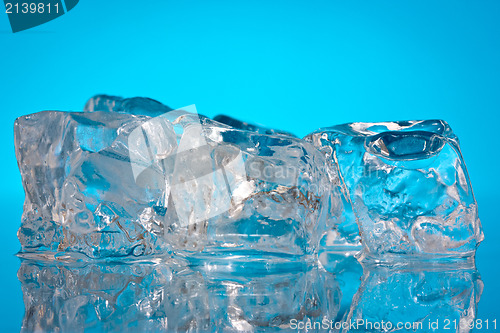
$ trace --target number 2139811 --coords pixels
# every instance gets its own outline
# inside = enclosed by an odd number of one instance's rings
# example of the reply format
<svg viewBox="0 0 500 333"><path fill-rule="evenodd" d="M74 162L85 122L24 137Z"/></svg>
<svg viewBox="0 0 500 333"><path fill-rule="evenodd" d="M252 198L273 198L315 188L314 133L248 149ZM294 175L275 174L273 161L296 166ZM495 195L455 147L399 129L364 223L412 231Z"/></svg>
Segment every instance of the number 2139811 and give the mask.
<svg viewBox="0 0 500 333"><path fill-rule="evenodd" d="M59 3L52 4L48 3L47 4L43 3L39 3L33 2L29 3L27 2L19 3L6 3L5 5L7 14L35 14L35 13L39 14L48 13L48 14L53 13L59 13L60 8Z"/></svg>

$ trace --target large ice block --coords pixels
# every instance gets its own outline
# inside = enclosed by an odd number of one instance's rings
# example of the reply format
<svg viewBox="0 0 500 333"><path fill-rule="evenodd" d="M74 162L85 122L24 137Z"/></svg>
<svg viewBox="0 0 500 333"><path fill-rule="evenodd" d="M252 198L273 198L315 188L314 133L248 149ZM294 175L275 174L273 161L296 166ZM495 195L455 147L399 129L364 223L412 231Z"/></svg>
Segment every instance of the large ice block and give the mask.
<svg viewBox="0 0 500 333"><path fill-rule="evenodd" d="M17 118L15 125L16 153L26 195L22 224L18 234L24 252L40 252L49 255L83 254L91 258L176 254L189 257L209 255L258 257L267 255L293 259L314 253L317 246L318 228L322 204L329 192L324 157L313 145L293 137L261 134L245 130L239 130L196 114L195 109L173 110L155 101L139 98L126 100L108 96L98 96L89 101L84 113L47 111Z"/></svg>
<svg viewBox="0 0 500 333"><path fill-rule="evenodd" d="M321 150L330 161L330 168L336 172L343 186L344 200L343 223L337 228L344 237L355 241L356 221L360 231L363 245L363 257L378 260L391 260L405 254L408 258L466 257L474 254L477 246L484 238L477 210L477 206L457 138L447 123L440 120L370 123L351 123L317 130L306 138Z"/></svg>

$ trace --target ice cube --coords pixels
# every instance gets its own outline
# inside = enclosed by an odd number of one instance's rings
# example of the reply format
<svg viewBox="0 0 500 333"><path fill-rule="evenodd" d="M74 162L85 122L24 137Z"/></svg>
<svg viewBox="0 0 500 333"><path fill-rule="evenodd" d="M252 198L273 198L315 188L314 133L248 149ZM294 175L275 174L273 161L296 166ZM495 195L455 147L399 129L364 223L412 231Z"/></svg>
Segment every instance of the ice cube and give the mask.
<svg viewBox="0 0 500 333"><path fill-rule="evenodd" d="M351 231L355 229L354 220L358 224L362 238L364 258L378 260L391 260L404 255L412 258L467 257L474 254L476 248L483 238L481 224L478 218L477 206L457 138L447 123L441 120L427 120L373 123L351 123L318 130L306 137L330 159L332 168L338 175L344 187L345 221L338 229ZM344 232L348 239L354 232Z"/></svg>
<svg viewBox="0 0 500 333"><path fill-rule="evenodd" d="M177 254L189 257L196 255L226 255L231 256L260 254L292 259L316 253L319 221L330 183L326 180L325 159L311 144L290 136L267 135L234 128L198 115L194 109L173 110L149 99L138 98L129 100L99 95L87 103L86 112L42 112L18 118L15 124L16 153L26 195L22 224L18 234L23 252L80 253L93 258Z"/></svg>

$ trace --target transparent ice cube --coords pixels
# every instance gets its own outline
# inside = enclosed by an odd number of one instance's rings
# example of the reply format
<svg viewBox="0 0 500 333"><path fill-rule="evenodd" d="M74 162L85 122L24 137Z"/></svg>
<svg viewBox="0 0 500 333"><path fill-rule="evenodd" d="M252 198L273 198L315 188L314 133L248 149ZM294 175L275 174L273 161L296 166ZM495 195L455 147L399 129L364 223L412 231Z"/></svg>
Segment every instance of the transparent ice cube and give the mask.
<svg viewBox="0 0 500 333"><path fill-rule="evenodd" d="M193 107L175 111L153 100L141 98L125 99L108 96L96 96L89 101L84 113L48 111L17 118L15 125L16 153L26 195L22 224L18 233L23 253L40 252L49 255L83 254L92 258L177 254L185 257L202 256L233 256L245 255L256 258L260 255L294 259L315 253L318 241L318 222L324 212L322 207L330 185L326 177L324 156L309 143L294 137L282 135L268 135L234 128L198 115Z"/></svg>
<svg viewBox="0 0 500 333"><path fill-rule="evenodd" d="M378 260L387 260L404 255L414 258L431 257L465 257L473 255L477 246L483 239L481 224L478 218L476 202L457 138L447 123L440 120L370 123L352 123L320 129L306 137L329 158L331 169L337 172L343 186L344 202L343 222L337 227L341 236L349 240L355 240L356 229L355 220L359 228L363 245L363 257Z"/></svg>

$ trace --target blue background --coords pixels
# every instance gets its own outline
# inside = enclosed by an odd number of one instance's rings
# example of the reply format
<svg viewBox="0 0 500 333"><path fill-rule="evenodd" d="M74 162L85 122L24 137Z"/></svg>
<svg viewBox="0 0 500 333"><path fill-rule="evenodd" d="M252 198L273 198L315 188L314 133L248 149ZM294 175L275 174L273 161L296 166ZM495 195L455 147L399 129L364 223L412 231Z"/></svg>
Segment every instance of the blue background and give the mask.
<svg viewBox="0 0 500 333"><path fill-rule="evenodd" d="M22 212L23 192L14 154L13 123L16 117L43 110L81 110L86 100L96 93L152 97L174 108L195 103L199 112L211 116L221 113L266 125L292 131L301 136L317 128L344 122L436 118L447 120L459 137L477 198L486 238L478 253L478 267L485 285L477 317L484 319L496 319L500 292L498 283L500 244L495 198L499 187L497 168L499 161L497 128L500 121L500 1L494 1L274 1L96 1L82 0L72 11L53 21L25 32L12 34L6 13L0 13L0 118L2 189L1 207L4 214L2 234L2 257L4 266L0 276L3 300L0 304L0 326L9 330L19 330L24 309L20 285L16 277L19 261L13 254L20 249L16 234Z"/></svg>

